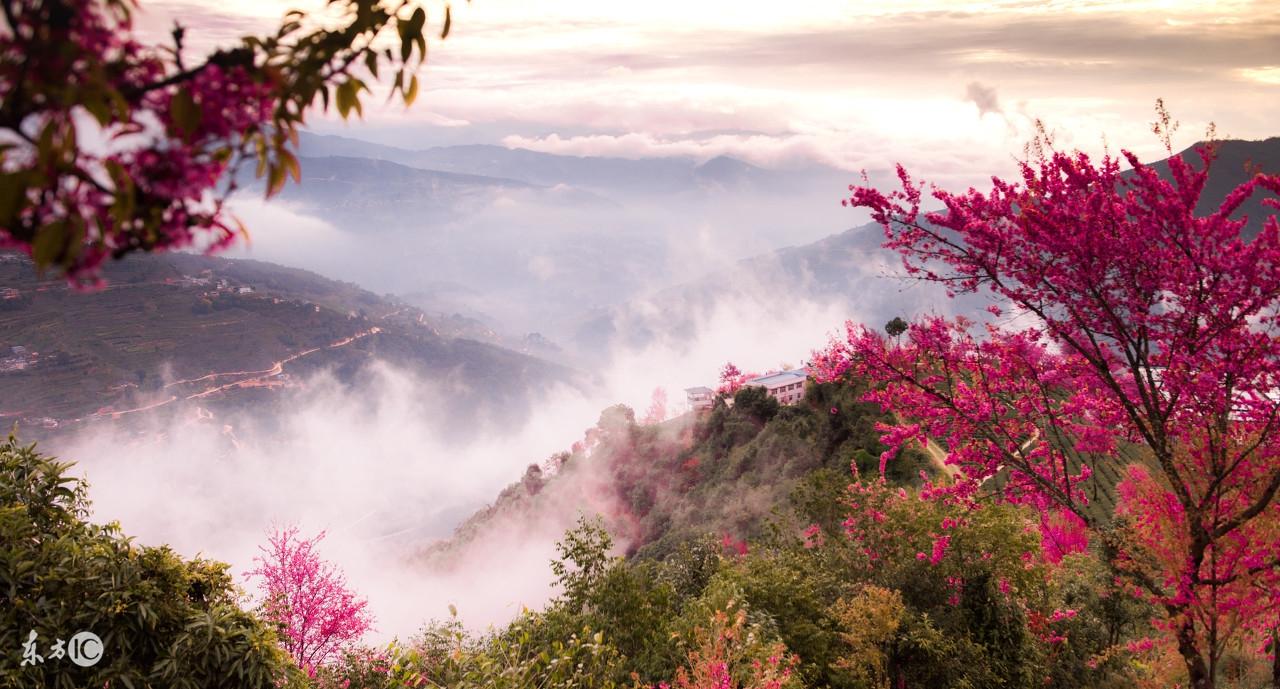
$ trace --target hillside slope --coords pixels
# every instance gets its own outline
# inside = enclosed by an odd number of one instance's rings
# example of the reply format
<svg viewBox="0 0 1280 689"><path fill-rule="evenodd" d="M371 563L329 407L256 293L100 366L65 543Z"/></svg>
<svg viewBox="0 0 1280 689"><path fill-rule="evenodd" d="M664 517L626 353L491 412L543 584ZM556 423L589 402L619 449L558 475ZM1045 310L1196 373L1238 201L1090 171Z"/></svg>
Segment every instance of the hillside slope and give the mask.
<svg viewBox="0 0 1280 689"><path fill-rule="evenodd" d="M374 360L389 362L427 380L439 381L457 391L456 413L463 415L482 407L520 415L532 390L555 381L570 381L573 375L566 369L490 344L457 336L450 323L434 321L405 304L304 271L259 262L180 254L133 257L106 267L107 287L92 294L69 291L63 282L39 279L23 256L0 253L0 418L23 425L25 436L49 436L92 423L118 421L160 410L197 414L273 401L278 391L298 386L310 373L330 369L347 382L357 378L363 365Z"/></svg>
<svg viewBox="0 0 1280 689"><path fill-rule="evenodd" d="M878 474L881 446L875 423L886 419L872 405L857 400L862 390L846 385L810 383L803 403L783 408L749 388L737 395L733 407L720 404L710 411L687 414L660 424L639 424L630 409L621 405L606 410L581 443L541 464L531 464L522 479L499 493L494 502L462 522L451 539L429 548L422 557L446 569L459 550L497 538L516 541L557 538L582 514L601 514L609 529L631 554L660 559L687 543L712 535L737 540L758 538L777 509L786 505L794 491L818 472L829 471L839 485L846 483L851 462L868 475ZM888 466L889 478L905 484L918 483L920 471L935 472L928 456L911 449Z"/></svg>

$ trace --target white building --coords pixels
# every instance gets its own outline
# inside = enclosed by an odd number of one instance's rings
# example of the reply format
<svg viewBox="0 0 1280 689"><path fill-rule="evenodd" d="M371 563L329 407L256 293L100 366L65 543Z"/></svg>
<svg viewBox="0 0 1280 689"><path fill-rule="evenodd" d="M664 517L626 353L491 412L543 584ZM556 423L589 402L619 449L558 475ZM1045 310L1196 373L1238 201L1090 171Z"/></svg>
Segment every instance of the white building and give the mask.
<svg viewBox="0 0 1280 689"><path fill-rule="evenodd" d="M803 369L796 369L767 375L747 381L744 385L764 387L769 395L785 405L795 404L803 399L805 392L805 384L808 377L807 371Z"/></svg>
<svg viewBox="0 0 1280 689"><path fill-rule="evenodd" d="M691 409L710 409L714 404L714 399L715 395L714 391L709 388L700 386L686 389L687 403Z"/></svg>

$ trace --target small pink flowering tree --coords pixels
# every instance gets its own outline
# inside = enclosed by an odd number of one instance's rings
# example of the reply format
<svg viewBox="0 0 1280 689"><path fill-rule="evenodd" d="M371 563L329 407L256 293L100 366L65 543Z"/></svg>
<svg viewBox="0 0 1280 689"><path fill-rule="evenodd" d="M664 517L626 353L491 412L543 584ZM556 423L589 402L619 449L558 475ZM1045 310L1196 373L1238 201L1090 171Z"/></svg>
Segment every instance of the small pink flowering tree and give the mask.
<svg viewBox="0 0 1280 689"><path fill-rule="evenodd" d="M661 423L667 419L668 415L667 403L668 399L665 389L658 387L653 390L651 397L651 403L642 421L643 425L652 425Z"/></svg>
<svg viewBox="0 0 1280 689"><path fill-rule="evenodd" d="M758 373L741 371L737 366L730 362L725 364L720 373L719 385L716 390L716 394L726 397L731 397L749 381L760 376Z"/></svg>
<svg viewBox="0 0 1280 689"><path fill-rule="evenodd" d="M337 659L371 629L372 619L367 609L367 601L359 598L348 588L343 574L331 563L320 558L315 546L325 536L323 532L310 539L301 539L295 526L271 532L266 546L262 546L257 568L247 574L258 579L265 615L279 627L283 646L299 666L310 673L317 668Z"/></svg>
<svg viewBox="0 0 1280 689"><path fill-rule="evenodd" d="M913 324L902 341L850 324L845 337L817 355L812 369L821 381L852 377L876 382L869 395L900 421L884 428L888 462L906 442L933 439L945 446L955 476L925 493L975 506L985 494L1033 506L1067 549L1080 547L1077 525L1102 535L1102 551L1131 585L1160 607L1195 689L1213 687L1224 614L1276 601L1280 535L1274 527L1280 476L1280 224L1270 216L1256 238L1241 236L1246 222L1232 215L1253 193L1280 192L1280 177L1256 173L1205 216L1195 213L1213 156L1205 146L1199 168L1177 156L1169 159L1170 180L1125 151L1131 171L1122 174L1120 159L1052 151L1022 165L1020 181L993 179L991 191L933 192L943 211L921 213L922 189L899 167L902 190L886 194L868 186L853 188L848 205L869 208L912 275L946 285L952 293L985 291L1020 314L1013 327L978 326L964 319L923 318ZM1111 517L1089 508L1089 489L1104 464L1113 476L1135 461L1149 469L1148 479L1122 495L1121 520L1138 523L1134 538L1120 538ZM1160 504L1162 509L1142 509L1134 500Z"/></svg>

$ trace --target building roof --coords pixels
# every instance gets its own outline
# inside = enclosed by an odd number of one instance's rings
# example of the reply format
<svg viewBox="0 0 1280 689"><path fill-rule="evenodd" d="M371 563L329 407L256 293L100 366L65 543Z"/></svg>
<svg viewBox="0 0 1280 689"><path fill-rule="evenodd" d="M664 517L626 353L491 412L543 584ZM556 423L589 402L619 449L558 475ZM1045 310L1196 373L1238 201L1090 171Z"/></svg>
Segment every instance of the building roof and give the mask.
<svg viewBox="0 0 1280 689"><path fill-rule="evenodd" d="M704 386L698 386L685 389L685 392L690 394L701 393L709 394L714 391Z"/></svg>
<svg viewBox="0 0 1280 689"><path fill-rule="evenodd" d="M799 382L807 379L809 373L804 369L795 369L787 371L766 375L747 381L745 385L773 387Z"/></svg>

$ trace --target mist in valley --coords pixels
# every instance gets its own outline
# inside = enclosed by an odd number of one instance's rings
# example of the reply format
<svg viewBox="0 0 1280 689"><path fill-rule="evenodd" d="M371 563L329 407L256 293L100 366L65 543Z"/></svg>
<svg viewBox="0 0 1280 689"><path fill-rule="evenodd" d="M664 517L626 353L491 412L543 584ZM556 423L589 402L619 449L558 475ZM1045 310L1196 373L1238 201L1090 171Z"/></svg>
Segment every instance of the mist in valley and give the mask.
<svg viewBox="0 0 1280 689"><path fill-rule="evenodd" d="M768 170L725 158L709 161L670 159L671 172L648 170L649 162L568 158L520 151L536 158L492 177L470 175L475 170L491 172L485 161L467 162L467 175L401 165L415 162L410 151L327 137L304 138L304 152L389 156L398 151L399 163L382 158L312 157L302 184L267 204L248 191L235 201L235 211L253 230L252 241L231 254L303 267L383 293L392 293L427 311L472 318L513 339L536 331L575 357L596 366L606 361L597 342L580 334L601 312L648 299L660 291L719 274L727 288L758 280L758 275L734 275L738 260L762 256L784 247L805 245L865 221L865 217L840 207L840 199L855 174L818 166L799 172ZM637 179L656 174L684 174L692 186L678 193L661 187L673 184L658 177L659 189L646 189Z"/></svg>
<svg viewBox="0 0 1280 689"><path fill-rule="evenodd" d="M585 487L533 524L522 523L510 533L494 525L453 555L447 568L427 566L416 556L522 476L529 464L541 464L582 438L606 407L622 402L642 416L658 388L667 395L669 416L685 412L683 387L714 384L719 370L728 359L744 369L766 370L798 365L853 313L844 299L796 301L779 291L767 298L765 291L689 306L694 329L652 338L645 346L616 348L584 387L558 385L534 392L525 422L479 414L463 431L446 423L452 391L440 383L378 361L365 367L356 383L344 383L325 373L310 378L266 415L248 412L210 419L153 417L143 433L103 424L55 443L60 457L78 462L77 471L89 480L96 521L116 521L145 544L169 544L185 556L201 555L230 563L238 578L249 569L272 526L295 524L306 534L326 532L320 551L344 569L355 589L369 598L379 638L408 637L428 620L445 618L452 603L468 625L478 628L507 621L524 607L537 608L553 594L550 564L558 540L577 517L611 509Z"/></svg>
<svg viewBox="0 0 1280 689"><path fill-rule="evenodd" d="M384 156L309 158L301 185L270 202L248 191L235 198L232 209L251 229L251 240L224 255L270 261L350 282L431 314L470 323L463 333L566 365L576 377L520 391L521 409L481 404L460 415L459 398L486 400L484 385L456 373L447 379L376 359L356 370L312 372L266 407L147 415L126 425L103 423L55 439L51 446L90 482L96 520L115 521L145 544L169 544L182 554L228 561L239 582L250 568L271 528L296 524L304 536L325 532L320 551L344 570L355 590L369 598L379 638L406 637L454 605L471 628L504 624L525 607L538 608L554 594L550 563L557 542L578 516L618 512L610 492L594 485L590 467L561 488L552 506L519 523L486 522L444 561L420 557L527 472L582 439L608 406L626 404L641 418L655 398L666 398L666 416L685 414L684 388L715 385L725 363L760 372L799 367L850 319L874 325L933 311L945 302L940 290L903 277L899 258L881 248L882 231L840 205L844 173L828 168L769 170L734 161L570 159L534 155L525 171L534 182L409 167L413 155L342 138L337 152ZM679 194L630 183L653 165L699 181ZM559 175L596 184L546 183ZM618 534L617 552L627 548L626 534Z"/></svg>

